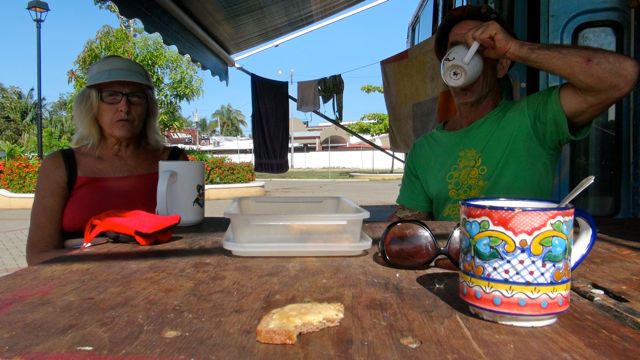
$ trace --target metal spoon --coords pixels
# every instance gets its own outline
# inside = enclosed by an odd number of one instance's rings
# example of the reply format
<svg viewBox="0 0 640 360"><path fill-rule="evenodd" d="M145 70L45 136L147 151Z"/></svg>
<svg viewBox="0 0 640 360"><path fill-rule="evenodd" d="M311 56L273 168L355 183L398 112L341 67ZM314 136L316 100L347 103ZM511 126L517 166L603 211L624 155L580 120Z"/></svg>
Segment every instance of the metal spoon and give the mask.
<svg viewBox="0 0 640 360"><path fill-rule="evenodd" d="M579 194L593 183L595 179L595 176L589 176L585 178L564 198L562 200L558 205L558 207L562 207L565 206Z"/></svg>

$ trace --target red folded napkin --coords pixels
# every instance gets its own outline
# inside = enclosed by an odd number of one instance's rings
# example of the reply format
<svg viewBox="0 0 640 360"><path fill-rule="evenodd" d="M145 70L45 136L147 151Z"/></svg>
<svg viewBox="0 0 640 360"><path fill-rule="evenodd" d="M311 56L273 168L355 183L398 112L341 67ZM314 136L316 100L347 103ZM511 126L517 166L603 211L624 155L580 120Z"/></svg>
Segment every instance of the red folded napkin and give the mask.
<svg viewBox="0 0 640 360"><path fill-rule="evenodd" d="M151 245L157 242L166 242L170 240L172 235L171 228L180 222L180 215L174 215L162 216L139 210L110 210L97 215L91 218L85 227L83 248L91 246L91 241L100 234L106 232L113 232L124 235L130 236L136 240L140 245Z"/></svg>

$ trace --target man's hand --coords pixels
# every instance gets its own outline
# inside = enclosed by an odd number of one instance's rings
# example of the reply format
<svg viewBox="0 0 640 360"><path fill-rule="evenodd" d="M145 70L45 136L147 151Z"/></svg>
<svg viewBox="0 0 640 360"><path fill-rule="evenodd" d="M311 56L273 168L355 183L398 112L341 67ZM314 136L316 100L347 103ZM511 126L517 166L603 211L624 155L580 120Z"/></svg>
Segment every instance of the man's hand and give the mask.
<svg viewBox="0 0 640 360"><path fill-rule="evenodd" d="M539 44L516 40L495 21L489 21L469 30L465 35L465 41L470 46L475 40L481 44L479 51L484 57L514 61L558 76L566 81L560 92L561 105L572 128L577 129L588 124L597 116L632 90L638 80L640 69L638 62L631 58L615 52L595 48L574 46Z"/></svg>
<svg viewBox="0 0 640 360"><path fill-rule="evenodd" d="M511 50L519 41L514 38L495 21L488 21L469 31L465 36L465 40L469 48L476 40L481 46L478 50L482 56L494 59L509 58L508 54Z"/></svg>

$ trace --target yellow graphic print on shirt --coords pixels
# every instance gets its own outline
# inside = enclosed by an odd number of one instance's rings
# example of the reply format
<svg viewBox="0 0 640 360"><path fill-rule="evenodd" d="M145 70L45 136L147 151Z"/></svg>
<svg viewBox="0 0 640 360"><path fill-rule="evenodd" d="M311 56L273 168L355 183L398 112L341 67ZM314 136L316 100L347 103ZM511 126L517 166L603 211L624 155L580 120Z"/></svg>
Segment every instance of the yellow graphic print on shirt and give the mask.
<svg viewBox="0 0 640 360"><path fill-rule="evenodd" d="M459 207L458 200L481 196L483 190L488 182L483 178L487 171L486 166L482 165L482 160L481 155L477 153L475 149L464 149L459 152L457 164L453 165L447 175L448 189L449 198L454 201L444 209L442 216L457 218L459 217Z"/></svg>

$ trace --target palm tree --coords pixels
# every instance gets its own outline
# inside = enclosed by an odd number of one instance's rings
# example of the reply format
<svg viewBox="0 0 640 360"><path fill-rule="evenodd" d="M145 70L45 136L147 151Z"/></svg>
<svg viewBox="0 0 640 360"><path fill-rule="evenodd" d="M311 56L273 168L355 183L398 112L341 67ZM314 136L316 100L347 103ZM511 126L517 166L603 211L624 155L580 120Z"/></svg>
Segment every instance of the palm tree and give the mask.
<svg viewBox="0 0 640 360"><path fill-rule="evenodd" d="M45 112L45 128L43 132L43 140L44 152L48 153L55 150L69 146L72 137L75 131L75 125L73 122L72 110L73 98L71 94L62 94L57 101L50 104L48 111Z"/></svg>
<svg viewBox="0 0 640 360"><path fill-rule="evenodd" d="M27 146L29 139L35 131L36 111L37 102L34 98L34 88L30 89L27 93L23 93L18 87L12 86L6 87L0 83L0 139L13 144L18 144L23 147ZM43 112L47 106L43 103Z"/></svg>
<svg viewBox="0 0 640 360"><path fill-rule="evenodd" d="M216 125L220 130L220 135L227 136L239 136L243 135L242 127L247 125L245 118L241 111L232 107L230 103L222 106L211 115L215 120L211 121L211 126Z"/></svg>

